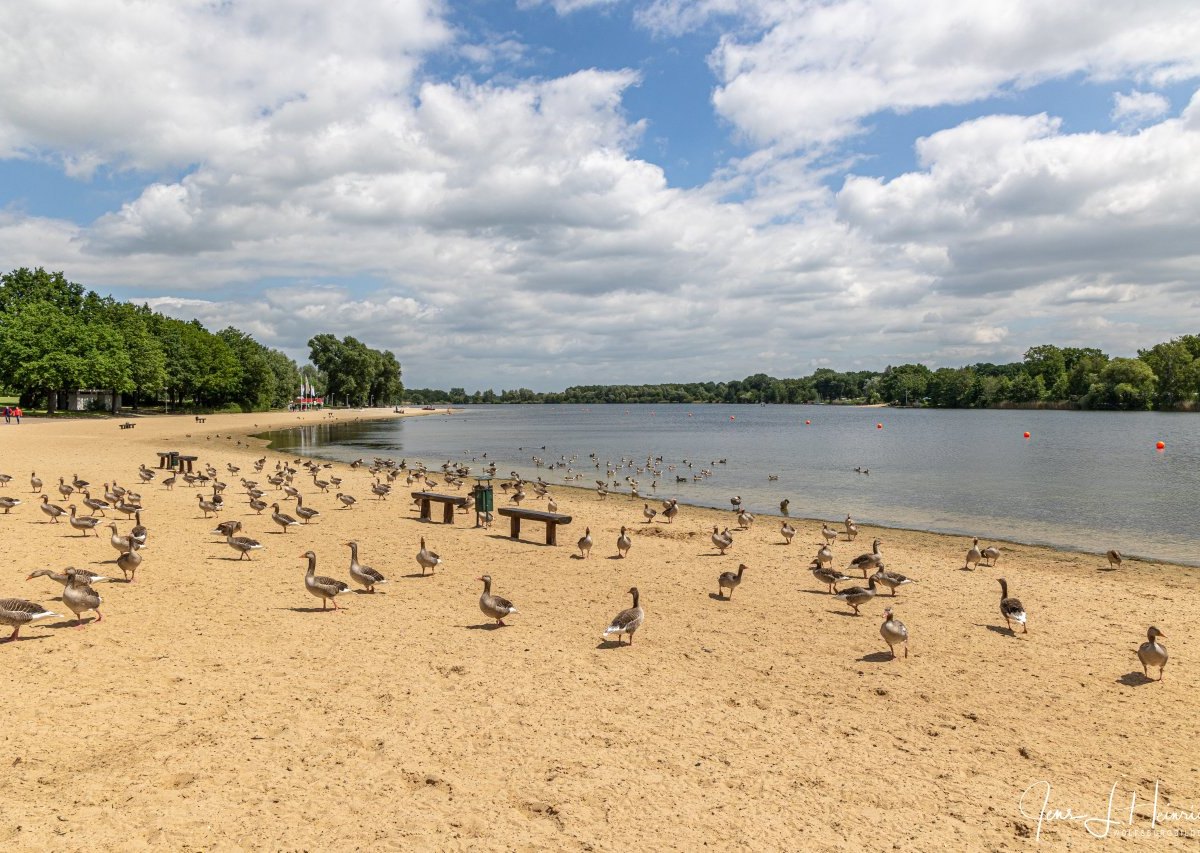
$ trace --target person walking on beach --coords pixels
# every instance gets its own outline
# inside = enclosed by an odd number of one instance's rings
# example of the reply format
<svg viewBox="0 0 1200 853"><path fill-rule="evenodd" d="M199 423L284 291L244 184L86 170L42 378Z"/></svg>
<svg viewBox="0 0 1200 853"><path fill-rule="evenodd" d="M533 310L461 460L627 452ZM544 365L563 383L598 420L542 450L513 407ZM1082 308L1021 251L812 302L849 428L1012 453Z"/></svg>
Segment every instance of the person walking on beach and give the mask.
<svg viewBox="0 0 1200 853"><path fill-rule="evenodd" d="M5 405L4 410L4 415L5 423L8 424L10 423L11 411L11 407Z"/></svg>
<svg viewBox="0 0 1200 853"><path fill-rule="evenodd" d="M21 418L23 413L19 405L13 409L13 414L15 417L17 425L20 425Z"/></svg>

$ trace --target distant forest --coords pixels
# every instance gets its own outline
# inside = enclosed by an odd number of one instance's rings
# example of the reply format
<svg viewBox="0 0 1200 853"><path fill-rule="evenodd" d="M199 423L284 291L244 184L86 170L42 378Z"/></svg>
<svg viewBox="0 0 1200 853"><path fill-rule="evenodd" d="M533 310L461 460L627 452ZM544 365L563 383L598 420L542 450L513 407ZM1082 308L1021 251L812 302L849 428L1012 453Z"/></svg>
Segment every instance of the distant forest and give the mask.
<svg viewBox="0 0 1200 853"><path fill-rule="evenodd" d="M962 367L932 369L919 363L888 366L885 370L840 372L825 367L804 378L775 378L761 373L738 380L719 382L571 386L560 392L537 393L528 389L466 392L464 388L406 390L405 399L413 404L526 403L636 404L693 403L798 403L887 404L947 408L1037 407L1124 410L1194 410L1200 391L1200 335L1187 335L1140 351L1137 358L1112 358L1098 349L1039 345L1028 350L1021 362L1005 364L978 363Z"/></svg>

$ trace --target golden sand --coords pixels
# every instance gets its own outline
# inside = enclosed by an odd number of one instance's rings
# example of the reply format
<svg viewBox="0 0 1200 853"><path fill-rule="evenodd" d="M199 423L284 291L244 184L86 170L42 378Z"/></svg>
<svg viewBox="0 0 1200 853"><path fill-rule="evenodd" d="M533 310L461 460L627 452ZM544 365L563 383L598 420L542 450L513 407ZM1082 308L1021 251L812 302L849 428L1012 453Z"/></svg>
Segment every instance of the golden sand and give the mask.
<svg viewBox="0 0 1200 853"><path fill-rule="evenodd" d="M98 539L49 522L30 493L29 473L36 470L57 503L57 477L113 482L142 492L150 540L136 584L101 584L103 621L77 629L64 617L24 628L19 642L0 644L4 672L0 742L0 845L5 850L230 849L564 849L1013 850L1041 848L1098 849L1094 834L1156 833L1133 842L1151 849L1195 849L1200 821L1166 813L1200 806L1200 751L1196 746L1198 569L1129 561L1111 573L1103 556L1008 544L995 569L961 570L969 539L864 526L857 542L834 545L836 568L881 538L888 567L920 580L851 614L806 569L819 543L819 522L796 520L796 541L784 546L776 518L759 517L722 558L708 541L712 525L735 527L731 512L683 507L674 524L643 523L642 501L556 487L559 510L574 517L554 548L539 544L542 525L526 525L527 541L510 541L505 518L483 531L461 513L453 526L419 522L401 477L388 501L374 499L367 470L333 466L359 504L348 511L301 474L295 479L320 518L286 534L247 507L230 462L247 477L264 450L248 433L323 419L312 414L141 418L130 431L109 420L38 422L0 428L0 470L15 478L1 493L26 501L0 520L7 553L0 596L30 598L67 615L53 580L24 580L33 568L78 566L120 576L105 528ZM139 483L136 469L169 448L197 454L228 481L226 518L266 546L241 563L198 511L195 489ZM360 542L360 559L390 578L377 594L342 596L343 611L323 612L303 584L305 550L319 554L318 572L348 580L348 538ZM647 618L632 647L602 642L602 629L628 602L629 586L639 586ZM1134 652L1151 623L1163 630L1171 657L1162 683L1144 683ZM522 612L493 630L477 606L484 572ZM878 629L889 604L911 632L909 659L891 661ZM1029 611L1029 634L1010 635L998 610L1000 575ZM717 599L717 576L743 562L749 567L731 602ZM415 556L421 535L444 560L436 575L421 577ZM1114 784L1112 825L1053 819L1067 812L1104 818ZM614 559L622 524L634 533L629 559ZM572 546L589 525L597 545L587 560ZM1159 824L1150 829L1156 783ZM268 471L284 456L267 451Z"/></svg>

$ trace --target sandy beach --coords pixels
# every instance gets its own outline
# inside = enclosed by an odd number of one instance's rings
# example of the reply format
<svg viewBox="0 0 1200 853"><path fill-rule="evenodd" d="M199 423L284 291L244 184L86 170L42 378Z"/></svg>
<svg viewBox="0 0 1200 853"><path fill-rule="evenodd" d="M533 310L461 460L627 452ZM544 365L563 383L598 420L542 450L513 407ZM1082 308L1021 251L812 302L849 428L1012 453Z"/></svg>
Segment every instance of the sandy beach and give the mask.
<svg viewBox="0 0 1200 853"><path fill-rule="evenodd" d="M970 539L864 526L856 542L837 541L833 566L843 569L879 535L888 568L919 581L865 604L859 617L814 580L807 567L819 544L820 523L794 519L796 541L783 545L778 518L760 516L722 557L708 539L713 525L736 527L732 512L684 507L673 524L643 521L641 500L555 487L559 510L574 517L551 548L528 522L521 541L509 540L506 518L483 531L461 513L453 525L420 522L401 477L388 500L375 500L366 468L331 467L358 505L346 510L301 470L295 481L319 517L286 533L248 507L237 477L259 479L271 500L285 497L264 482L283 455L265 451L251 433L325 419L325 413L146 417L126 431L113 420L67 420L0 427L0 471L14 478L0 493L24 501L0 520L7 551L0 596L28 598L67 615L21 629L20 641L0 644L5 677L0 745L0 842L6 850L702 849L912 850L1094 849L1117 838L1146 849L1194 849L1200 832L1200 796L1196 716L1200 568L1129 561L1113 572L1103 556L1005 543L996 568L962 569ZM142 493L150 541L136 583L99 583L104 620L76 630L52 579L24 580L32 569L74 566L120 577L106 527L87 537L39 512L28 478L35 470L58 505L57 478L89 480L95 496L113 481ZM229 485L220 519L203 519L194 488L139 482L138 465L156 467L159 450L180 450L213 465ZM326 613L304 587L305 550L318 554L317 572L348 580L349 539L360 543L360 558L390 579L377 593L341 596L343 611ZM601 633L638 586L647 617L631 648L603 642ZM1163 682L1145 682L1134 652L1152 623L1162 629L1170 656ZM477 607L484 572L521 612L494 630ZM211 531L221 519L238 519L265 547L245 562ZM891 660L878 629L888 605L912 635L908 660ZM1009 633L999 613L999 576L1029 610L1029 634ZM716 599L718 574L749 566L731 601ZM422 535L444 563L423 578L415 557ZM630 556L614 559L621 525L633 531ZM573 545L587 526L597 544L586 560ZM1108 817L1112 793L1112 824L1055 819L1063 814ZM266 454L264 476L253 475L253 461ZM347 412L338 419L391 414Z"/></svg>

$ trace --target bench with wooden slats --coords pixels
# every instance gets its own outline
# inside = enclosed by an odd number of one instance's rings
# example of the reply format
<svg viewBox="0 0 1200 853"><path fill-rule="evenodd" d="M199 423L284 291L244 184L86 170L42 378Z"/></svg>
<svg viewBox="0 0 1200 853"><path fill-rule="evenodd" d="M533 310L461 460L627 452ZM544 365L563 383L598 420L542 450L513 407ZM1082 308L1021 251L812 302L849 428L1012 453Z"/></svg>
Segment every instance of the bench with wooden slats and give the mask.
<svg viewBox="0 0 1200 853"><path fill-rule="evenodd" d="M519 539L522 520L536 521L546 523L546 545L556 545L556 526L561 525L567 525L571 523L572 517L568 515L543 511L513 507L504 507L497 510L499 514L510 518L510 538Z"/></svg>
<svg viewBox="0 0 1200 853"><path fill-rule="evenodd" d="M413 498L420 501L420 518L424 521L431 521L431 504L435 502L444 504L443 517L443 522L447 524L454 524L454 508L467 505L468 498L464 496L456 496L424 491L415 491L411 493Z"/></svg>

